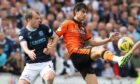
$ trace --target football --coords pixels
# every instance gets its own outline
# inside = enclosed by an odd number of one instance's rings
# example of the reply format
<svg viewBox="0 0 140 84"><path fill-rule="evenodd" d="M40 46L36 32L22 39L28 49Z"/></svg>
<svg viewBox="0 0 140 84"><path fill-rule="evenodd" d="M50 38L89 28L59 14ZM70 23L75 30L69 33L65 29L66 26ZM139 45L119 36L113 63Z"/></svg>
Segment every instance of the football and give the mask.
<svg viewBox="0 0 140 84"><path fill-rule="evenodd" d="M128 37L121 37L118 42L118 47L121 51L126 52L128 52L132 47L134 43L132 39Z"/></svg>

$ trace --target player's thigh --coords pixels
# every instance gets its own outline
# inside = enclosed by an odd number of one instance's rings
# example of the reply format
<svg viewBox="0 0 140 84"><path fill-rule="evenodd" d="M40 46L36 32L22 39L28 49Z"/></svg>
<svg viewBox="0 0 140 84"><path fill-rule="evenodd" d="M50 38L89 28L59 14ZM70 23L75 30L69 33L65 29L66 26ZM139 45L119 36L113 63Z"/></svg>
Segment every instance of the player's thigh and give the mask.
<svg viewBox="0 0 140 84"><path fill-rule="evenodd" d="M93 68L92 69L92 64L93 62L90 57L90 52L88 53L87 54L83 53L85 54L81 53L77 52L79 53L72 53L71 56L70 56L75 68L79 71L84 79L85 79L86 75L89 74L94 74L95 72ZM90 51L90 49L88 50Z"/></svg>
<svg viewBox="0 0 140 84"><path fill-rule="evenodd" d="M49 80L53 80L55 76L54 66L53 65L52 61L50 61L46 63L45 67L41 70L40 74L43 79L47 81Z"/></svg>
<svg viewBox="0 0 140 84"><path fill-rule="evenodd" d="M90 53L91 57L90 55L91 59L96 59L100 57L101 57L102 53L106 50L104 48L98 47L92 47L91 50L91 55Z"/></svg>
<svg viewBox="0 0 140 84"><path fill-rule="evenodd" d="M29 84L33 82L34 82L34 81L37 77L39 74L39 70L33 70L25 68L24 69L19 79L19 83L21 80L21 82L25 82L25 79Z"/></svg>

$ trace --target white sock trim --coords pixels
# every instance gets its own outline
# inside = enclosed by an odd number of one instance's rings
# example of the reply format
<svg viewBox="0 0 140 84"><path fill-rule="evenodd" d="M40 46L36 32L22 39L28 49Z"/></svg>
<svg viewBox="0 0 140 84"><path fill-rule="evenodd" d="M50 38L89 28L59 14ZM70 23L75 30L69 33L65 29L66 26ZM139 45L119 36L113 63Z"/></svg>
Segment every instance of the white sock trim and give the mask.
<svg viewBox="0 0 140 84"><path fill-rule="evenodd" d="M119 61L121 57L117 56L113 56L113 60L114 62L118 62Z"/></svg>

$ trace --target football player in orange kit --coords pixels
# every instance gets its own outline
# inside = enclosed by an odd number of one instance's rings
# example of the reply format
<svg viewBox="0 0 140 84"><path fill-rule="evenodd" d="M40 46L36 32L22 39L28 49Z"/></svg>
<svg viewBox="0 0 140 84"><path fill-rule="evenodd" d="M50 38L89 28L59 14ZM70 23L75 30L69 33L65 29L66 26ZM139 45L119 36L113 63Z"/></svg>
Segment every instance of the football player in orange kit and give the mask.
<svg viewBox="0 0 140 84"><path fill-rule="evenodd" d="M81 74L85 80L87 84L98 84L94 71L91 66L92 60L94 60L101 57L105 60L108 61L112 61L119 62L117 63L121 66L125 64L128 59L129 59L130 55L126 55L121 57L119 57L115 55L111 52L105 49L101 48L94 47L97 46L102 45L112 41L115 39L118 39L119 34L115 32L108 38L98 42L96 40L92 39L90 33L85 29L85 25L86 26L84 21L86 18L88 10L88 8L85 4L81 3L77 3L79 4L76 4L73 10L74 16L74 18L70 20L65 20L61 25L56 31L56 33L59 37L62 36L63 36L64 40L64 44L65 43L68 50L69 55L70 53L70 58L72 61L75 67ZM91 46L92 47L88 47L85 44L87 40Z"/></svg>

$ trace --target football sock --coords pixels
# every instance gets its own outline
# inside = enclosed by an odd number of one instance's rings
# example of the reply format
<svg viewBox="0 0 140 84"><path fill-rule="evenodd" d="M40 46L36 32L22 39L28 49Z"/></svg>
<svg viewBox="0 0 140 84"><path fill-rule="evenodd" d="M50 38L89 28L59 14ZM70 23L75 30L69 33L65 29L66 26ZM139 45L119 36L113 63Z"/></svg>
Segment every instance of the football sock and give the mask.
<svg viewBox="0 0 140 84"><path fill-rule="evenodd" d="M105 61L111 61L118 62L120 59L120 57L116 56L111 52L110 51L106 51L102 54L104 55L102 56Z"/></svg>

